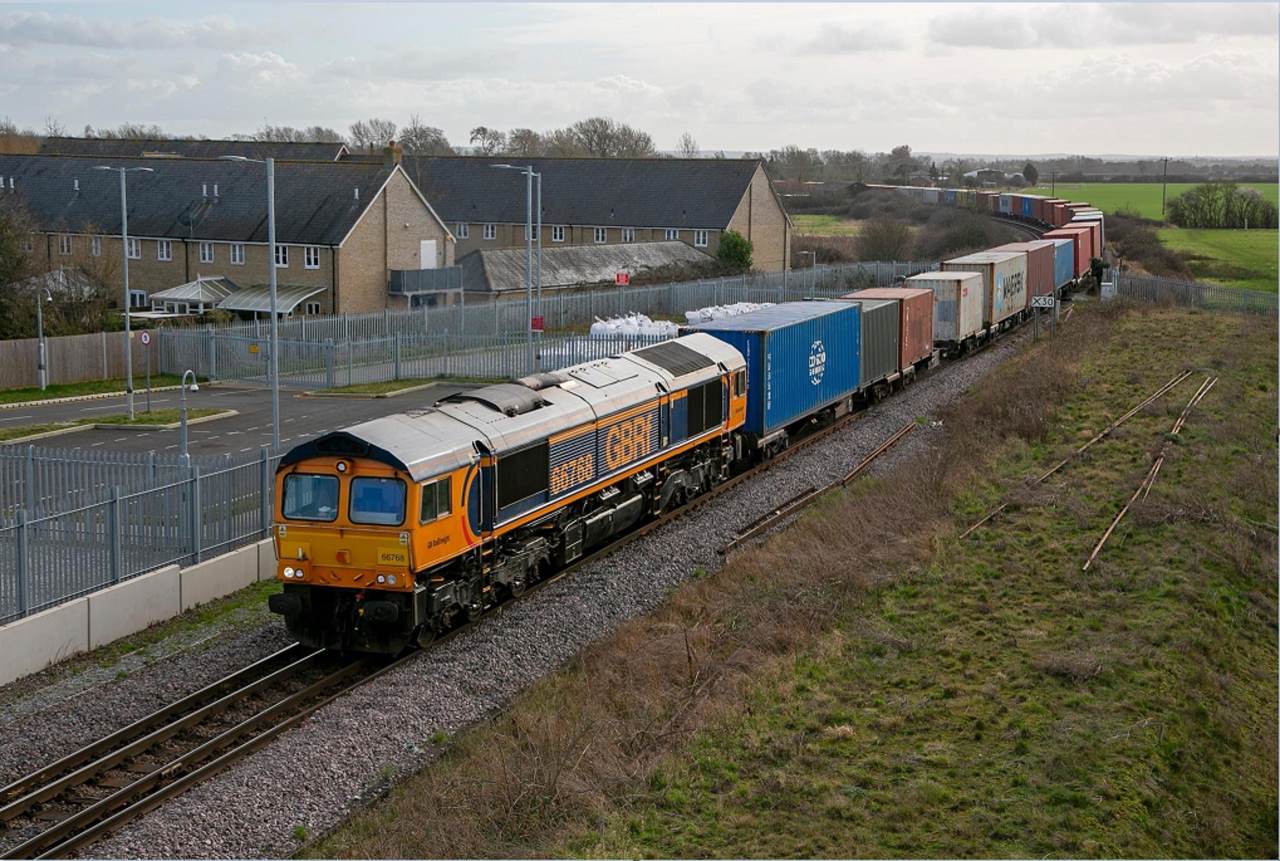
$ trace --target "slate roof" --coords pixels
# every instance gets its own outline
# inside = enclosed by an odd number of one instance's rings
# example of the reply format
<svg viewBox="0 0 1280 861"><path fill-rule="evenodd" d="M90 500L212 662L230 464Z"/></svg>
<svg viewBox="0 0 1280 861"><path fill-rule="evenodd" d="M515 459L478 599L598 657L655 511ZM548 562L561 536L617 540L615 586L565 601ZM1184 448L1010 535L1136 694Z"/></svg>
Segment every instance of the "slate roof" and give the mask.
<svg viewBox="0 0 1280 861"><path fill-rule="evenodd" d="M93 169L98 165L152 168L154 172L127 174L130 236L254 242L266 242L266 178L264 166L219 160L131 158L121 159L31 155L0 155L0 176L4 183L0 206L12 195L24 205L44 231L87 232L88 227L104 235L120 234L119 174ZM276 164L276 222L278 243L335 245L341 242L392 172L378 163L283 162Z"/></svg>
<svg viewBox="0 0 1280 861"><path fill-rule="evenodd" d="M239 141L227 140L115 139L53 137L45 139L40 150L40 154L52 154L99 157L140 157L145 154L174 156L192 158L217 158L224 155L241 155L252 158L274 158L280 160L312 160L335 161L347 152L343 143Z"/></svg>
<svg viewBox="0 0 1280 861"><path fill-rule="evenodd" d="M550 247L544 246L542 256L542 287L551 289L605 281L612 282L617 272L624 271L632 274L667 265L687 265L711 262L711 257L680 240L648 242ZM472 251L461 259L464 289L472 291L504 292L525 290L526 250L521 248Z"/></svg>
<svg viewBox="0 0 1280 861"><path fill-rule="evenodd" d="M759 162L745 159L661 159L457 157L420 157L405 155L403 169L447 224L487 222L525 223L526 213L525 177L516 171L493 169L494 164L532 165L542 175L543 224L656 228L725 228L746 192Z"/></svg>

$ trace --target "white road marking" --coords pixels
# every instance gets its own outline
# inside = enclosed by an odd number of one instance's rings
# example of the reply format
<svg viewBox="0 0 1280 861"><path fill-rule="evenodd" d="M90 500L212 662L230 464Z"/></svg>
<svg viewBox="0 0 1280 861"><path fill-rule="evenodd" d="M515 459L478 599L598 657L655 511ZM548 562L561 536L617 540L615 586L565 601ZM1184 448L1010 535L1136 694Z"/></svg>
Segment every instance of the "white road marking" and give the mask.
<svg viewBox="0 0 1280 861"><path fill-rule="evenodd" d="M176 443L165 447L166 450L177 448L179 444Z"/></svg>
<svg viewBox="0 0 1280 861"><path fill-rule="evenodd" d="M100 441L91 444L91 447L95 447L103 445L105 441Z"/></svg>
<svg viewBox="0 0 1280 861"><path fill-rule="evenodd" d="M252 447L246 447L239 450L241 452L248 452L252 450Z"/></svg>
<svg viewBox="0 0 1280 861"><path fill-rule="evenodd" d="M79 411L98 411L112 409L119 409L124 405L117 404L112 405L91 407L84 407Z"/></svg>
<svg viewBox="0 0 1280 861"><path fill-rule="evenodd" d="M119 442L124 441L128 439L128 437L121 437L113 440L113 442Z"/></svg>
<svg viewBox="0 0 1280 861"><path fill-rule="evenodd" d="M32 415L23 415L19 416L14 416L10 417L0 418L0 422L16 421L17 420L29 419L33 417Z"/></svg>

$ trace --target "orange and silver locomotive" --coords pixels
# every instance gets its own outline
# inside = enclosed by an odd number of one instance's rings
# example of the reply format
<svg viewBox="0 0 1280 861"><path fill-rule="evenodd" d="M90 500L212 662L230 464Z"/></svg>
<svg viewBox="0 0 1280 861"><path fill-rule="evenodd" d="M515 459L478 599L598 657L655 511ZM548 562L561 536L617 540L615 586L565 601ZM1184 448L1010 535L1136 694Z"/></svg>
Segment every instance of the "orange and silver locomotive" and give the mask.
<svg viewBox="0 0 1280 861"><path fill-rule="evenodd" d="M271 610L284 616L291 634L312 646L394 653L413 643L424 643L588 552L593 547L727 478L732 462L743 456L739 434L746 412L746 370L741 352L708 334L695 334L614 357L458 394L427 409L389 416L325 435L292 450L282 459L276 478L275 539L282 593L269 598Z"/></svg>

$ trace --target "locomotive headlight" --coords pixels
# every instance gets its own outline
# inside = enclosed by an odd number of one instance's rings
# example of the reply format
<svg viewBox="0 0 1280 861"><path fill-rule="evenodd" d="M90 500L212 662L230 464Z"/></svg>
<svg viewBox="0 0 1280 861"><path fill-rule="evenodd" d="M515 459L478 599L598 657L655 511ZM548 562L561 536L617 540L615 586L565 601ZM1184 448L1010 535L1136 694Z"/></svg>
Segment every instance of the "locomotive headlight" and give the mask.
<svg viewBox="0 0 1280 861"><path fill-rule="evenodd" d="M397 581L396 575L392 574L387 574L387 583L390 585L395 585Z"/></svg>
<svg viewBox="0 0 1280 861"><path fill-rule="evenodd" d="M382 584L386 582L386 578L383 574L378 574L376 578L378 583Z"/></svg>
<svg viewBox="0 0 1280 861"><path fill-rule="evenodd" d="M283 570L283 575L286 579L290 579L294 577L296 572L294 568L287 566Z"/></svg>

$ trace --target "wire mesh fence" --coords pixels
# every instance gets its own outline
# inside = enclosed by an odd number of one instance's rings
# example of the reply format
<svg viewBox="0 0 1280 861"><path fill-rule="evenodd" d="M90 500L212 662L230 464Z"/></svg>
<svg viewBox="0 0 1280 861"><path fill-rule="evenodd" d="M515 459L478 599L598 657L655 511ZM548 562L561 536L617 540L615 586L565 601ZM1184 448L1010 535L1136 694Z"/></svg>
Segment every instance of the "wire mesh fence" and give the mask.
<svg viewBox="0 0 1280 861"><path fill-rule="evenodd" d="M1269 316L1277 316L1277 294L1265 292L1239 289L1195 282L1188 282L1165 278L1133 276L1122 274L1116 280L1116 294L1120 297L1145 302Z"/></svg>

